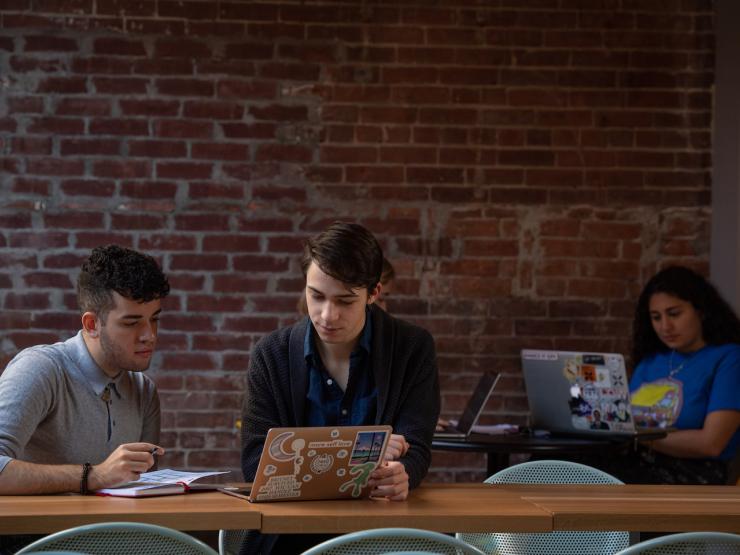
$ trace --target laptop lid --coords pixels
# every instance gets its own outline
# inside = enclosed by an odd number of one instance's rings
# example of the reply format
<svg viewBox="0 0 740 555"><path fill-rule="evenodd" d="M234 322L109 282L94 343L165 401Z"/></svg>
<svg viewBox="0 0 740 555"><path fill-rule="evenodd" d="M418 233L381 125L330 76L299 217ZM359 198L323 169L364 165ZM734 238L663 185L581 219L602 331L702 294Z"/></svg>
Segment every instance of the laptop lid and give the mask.
<svg viewBox="0 0 740 555"><path fill-rule="evenodd" d="M291 500L356 498L367 496L372 488L367 486L370 475L382 460L392 431L391 426L335 426L331 427L311 427L273 428L268 431L249 498L253 502Z"/></svg>
<svg viewBox="0 0 740 555"><path fill-rule="evenodd" d="M636 434L630 404L628 383L624 359L621 354L574 352L539 350L521 350L522 367L530 410L532 427L563 433L574 433L578 435L624 435Z"/></svg>
<svg viewBox="0 0 740 555"><path fill-rule="evenodd" d="M500 373L491 373L487 372L482 374L467 403L454 429L435 433L435 437L464 437L470 434L473 427L477 422L484 408L500 377Z"/></svg>

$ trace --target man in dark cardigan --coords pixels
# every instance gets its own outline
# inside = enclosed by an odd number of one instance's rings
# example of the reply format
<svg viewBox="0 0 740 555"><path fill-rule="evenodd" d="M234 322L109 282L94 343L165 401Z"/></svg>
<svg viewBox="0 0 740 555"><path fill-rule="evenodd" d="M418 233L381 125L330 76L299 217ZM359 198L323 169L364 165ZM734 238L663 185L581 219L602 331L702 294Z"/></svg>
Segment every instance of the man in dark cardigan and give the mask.
<svg viewBox="0 0 740 555"><path fill-rule="evenodd" d="M428 471L431 457L431 442L440 408L439 389L434 342L428 331L391 316L373 304L381 290L380 278L383 266L382 249L373 235L361 225L337 222L306 243L302 263L309 316L292 326L273 332L258 343L252 353L247 379L242 424L242 467L245 480L253 481L267 432L272 427L388 424L394 427L385 462L371 474L372 495L396 501L406 500L410 489L418 486ZM298 552L322 539L287 535L279 538L251 534L241 553Z"/></svg>

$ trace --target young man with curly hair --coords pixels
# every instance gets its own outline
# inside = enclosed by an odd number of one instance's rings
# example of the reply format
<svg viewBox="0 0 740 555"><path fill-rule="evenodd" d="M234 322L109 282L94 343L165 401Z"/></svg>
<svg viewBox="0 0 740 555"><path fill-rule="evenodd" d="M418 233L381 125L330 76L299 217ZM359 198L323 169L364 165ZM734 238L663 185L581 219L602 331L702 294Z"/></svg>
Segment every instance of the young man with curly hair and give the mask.
<svg viewBox="0 0 740 555"><path fill-rule="evenodd" d="M10 361L0 378L0 494L39 494L88 491L117 485L135 479L154 464L153 454L164 452L158 445L160 430L160 406L155 384L142 373L149 367L155 347L162 299L169 293L169 283L154 258L126 248L110 245L95 248L83 264L77 285L82 328L78 334L64 342L27 348Z"/></svg>

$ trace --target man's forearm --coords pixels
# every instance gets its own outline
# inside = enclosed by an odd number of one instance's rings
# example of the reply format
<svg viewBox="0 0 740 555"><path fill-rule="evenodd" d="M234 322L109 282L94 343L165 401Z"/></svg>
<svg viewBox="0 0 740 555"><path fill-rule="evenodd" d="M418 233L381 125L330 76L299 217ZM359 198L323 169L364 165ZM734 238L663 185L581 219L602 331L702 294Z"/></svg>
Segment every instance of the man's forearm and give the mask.
<svg viewBox="0 0 740 555"><path fill-rule="evenodd" d="M47 465L37 464L16 460L11 460L0 473L0 495L50 494L54 493L79 492L80 488L83 469L83 465Z"/></svg>

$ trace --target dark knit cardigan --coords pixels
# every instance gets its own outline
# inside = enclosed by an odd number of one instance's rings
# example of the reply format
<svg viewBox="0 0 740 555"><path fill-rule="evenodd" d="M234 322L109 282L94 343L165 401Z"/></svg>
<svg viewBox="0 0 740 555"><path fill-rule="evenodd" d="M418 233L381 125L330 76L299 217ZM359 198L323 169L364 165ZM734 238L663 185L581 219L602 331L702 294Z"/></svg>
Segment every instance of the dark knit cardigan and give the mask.
<svg viewBox="0 0 740 555"><path fill-rule="evenodd" d="M400 459L409 477L410 489L418 486L427 473L431 458L431 443L440 408L439 386L433 337L426 330L391 316L378 307L371 305L373 327L371 365L378 394L375 424L391 424L394 433L403 435L410 445L408 452ZM252 352L246 383L246 393L242 417L242 469L246 481L253 481L268 429L275 427L304 426L304 411L308 382L308 371L304 355L304 340L309 318L305 318L295 325L275 331L261 340Z"/></svg>

